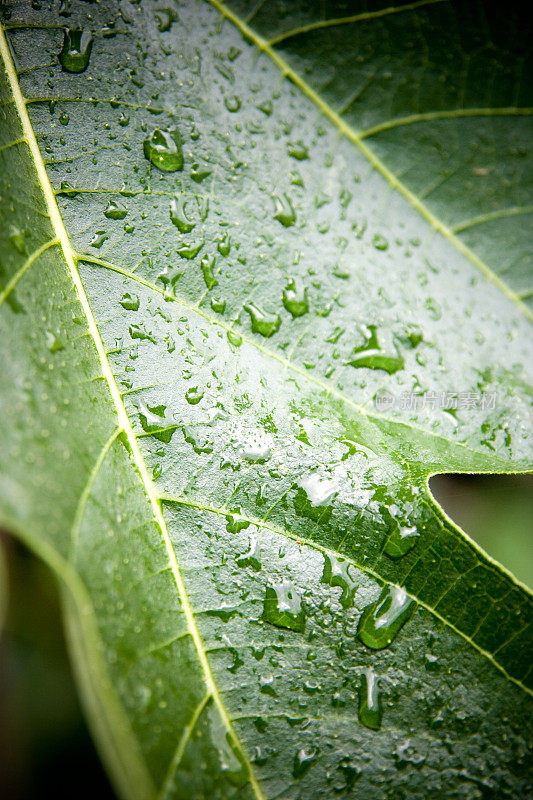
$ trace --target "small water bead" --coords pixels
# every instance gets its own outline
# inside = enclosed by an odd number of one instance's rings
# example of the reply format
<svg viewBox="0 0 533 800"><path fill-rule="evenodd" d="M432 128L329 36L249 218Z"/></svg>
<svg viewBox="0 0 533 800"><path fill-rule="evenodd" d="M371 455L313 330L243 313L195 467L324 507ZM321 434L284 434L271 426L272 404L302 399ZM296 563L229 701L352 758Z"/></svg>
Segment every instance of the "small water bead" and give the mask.
<svg viewBox="0 0 533 800"><path fill-rule="evenodd" d="M178 254L183 258L190 260L196 257L196 256L204 246L204 241L205 240L201 239L186 243L177 248Z"/></svg>
<svg viewBox="0 0 533 800"><path fill-rule="evenodd" d="M211 289L218 284L217 280L214 273L215 261L215 256L205 254L201 260L201 267L204 279L207 289Z"/></svg>
<svg viewBox="0 0 533 800"><path fill-rule="evenodd" d="M204 391L196 387L192 387L187 390L185 397L189 404L194 405L198 404L202 399L204 395Z"/></svg>
<svg viewBox="0 0 533 800"><path fill-rule="evenodd" d="M383 235L379 234L375 234L373 238L372 242L374 246L377 250L384 251L388 249L389 244L387 239Z"/></svg>
<svg viewBox="0 0 533 800"><path fill-rule="evenodd" d="M342 588L342 593L340 597L340 603L345 608L353 606L354 595L358 585L355 579L349 572L355 571L354 565L346 559L329 554L324 556L325 561L323 574L321 581L332 587L336 586Z"/></svg>
<svg viewBox="0 0 533 800"><path fill-rule="evenodd" d="M161 32L166 32L170 31L174 21L176 21L178 18L177 14L174 9L163 8L156 10L155 15L154 14L156 21L158 30Z"/></svg>
<svg viewBox="0 0 533 800"><path fill-rule="evenodd" d="M364 672L362 676L358 694L359 699L358 710L358 717L360 722L367 727L374 730L379 730L381 726L382 716L382 705L377 676L370 667Z"/></svg>
<svg viewBox="0 0 533 800"><path fill-rule="evenodd" d="M309 311L309 304L307 296L307 288L303 288L297 284L296 279L291 279L285 288L284 288L282 297L284 306L294 318L302 316Z"/></svg>
<svg viewBox="0 0 533 800"><path fill-rule="evenodd" d="M392 585L384 588L378 600L365 609L360 619L357 632L359 639L367 646L373 649L382 649L391 644L399 631L412 615L416 607L415 601L407 595L405 589Z"/></svg>
<svg viewBox="0 0 533 800"><path fill-rule="evenodd" d="M388 536L383 549L386 554L393 559L397 559L402 557L410 551L415 545L419 535L416 527L406 527L396 526L392 533Z"/></svg>
<svg viewBox="0 0 533 800"><path fill-rule="evenodd" d="M208 198L197 196L193 198L182 195L175 195L170 204L170 218L173 223L181 233L189 233L199 221L205 221L208 211Z"/></svg>
<svg viewBox="0 0 533 800"><path fill-rule="evenodd" d="M237 112L241 107L242 103L241 98L237 95L233 95L225 98L224 100L224 104L227 110L233 113Z"/></svg>
<svg viewBox="0 0 533 800"><path fill-rule="evenodd" d="M227 257L229 255L231 248L231 242L230 237L227 232L224 236L219 239L218 243L217 248L219 252L223 257Z"/></svg>
<svg viewBox="0 0 533 800"><path fill-rule="evenodd" d="M249 540L249 546L247 551L236 558L237 565L241 567L250 567L255 571L259 571L261 568L261 554L256 537L252 535Z"/></svg>
<svg viewBox="0 0 533 800"><path fill-rule="evenodd" d="M224 313L226 305L226 300L222 298L212 298L210 301L210 305L213 311L220 314Z"/></svg>
<svg viewBox="0 0 533 800"><path fill-rule="evenodd" d="M305 629L306 619L305 612L302 606L302 601L301 597L290 582L285 580L274 586L267 587L265 597L262 619L275 626L289 629L298 632L303 633Z"/></svg>
<svg viewBox="0 0 533 800"><path fill-rule="evenodd" d="M275 206L274 219L278 220L284 227L289 227L295 224L296 220L296 214L291 201L287 194L283 194L283 197L274 196Z"/></svg>
<svg viewBox="0 0 533 800"><path fill-rule="evenodd" d="M176 129L165 131L156 128L143 142L143 150L145 158L156 167L160 170L166 172L182 171L184 161L183 156L181 136Z"/></svg>
<svg viewBox="0 0 533 800"><path fill-rule="evenodd" d="M9 239L11 245L20 255L24 255L26 252L25 233L15 226L11 226L10 230Z"/></svg>
<svg viewBox="0 0 533 800"><path fill-rule="evenodd" d="M250 314L252 331L268 338L279 330L281 323L281 319L279 315L270 313L253 303L248 303L243 308Z"/></svg>
<svg viewBox="0 0 533 800"><path fill-rule="evenodd" d="M62 49L59 55L59 59L63 70L70 73L81 73L88 67L93 43L93 38L90 32L85 31L81 28L74 28L70 29L65 29Z"/></svg>
<svg viewBox="0 0 533 800"><path fill-rule="evenodd" d="M67 126L69 124L70 120L69 114L66 112L62 112L59 116L59 121L63 126Z"/></svg>
<svg viewBox="0 0 533 800"><path fill-rule="evenodd" d="M154 406L149 406L141 403L139 409L139 420L142 428L145 432L149 433L157 439L165 444L169 443L175 431L175 428L169 428L165 429L165 424L164 419L166 406L162 405Z"/></svg>
<svg viewBox="0 0 533 800"><path fill-rule="evenodd" d="M249 520L242 518L241 509L240 507L234 509L227 514L225 518L227 523L226 526L226 530L231 533L237 533L249 527L251 523Z"/></svg>
<svg viewBox="0 0 533 800"><path fill-rule="evenodd" d="M144 325L140 324L133 324L129 326L129 334L132 339L137 339L143 341L150 341L155 344L157 341L153 334L149 331L147 331Z"/></svg>
<svg viewBox="0 0 533 800"><path fill-rule="evenodd" d="M107 219L120 220L124 219L127 215L128 211L124 205L114 200L110 200L106 208L103 212Z"/></svg>
<svg viewBox="0 0 533 800"><path fill-rule="evenodd" d="M123 308L127 310L131 310L135 311L139 309L140 303L139 297L137 295L133 295L129 293L125 293L119 301Z"/></svg>
<svg viewBox="0 0 533 800"><path fill-rule="evenodd" d="M63 349L64 349L64 344L60 339L54 332L50 331L46 331L46 342L49 352L53 354Z"/></svg>
<svg viewBox="0 0 533 800"><path fill-rule="evenodd" d="M227 330L227 337L230 343L231 344L236 347L240 347L242 343L242 337L237 331L231 330Z"/></svg>
<svg viewBox="0 0 533 800"><path fill-rule="evenodd" d="M300 141L296 142L289 142L287 147L289 155L294 158L298 160L304 160L309 158L309 148Z"/></svg>
<svg viewBox="0 0 533 800"><path fill-rule="evenodd" d="M105 231L101 230L97 230L91 240L90 239L89 245L97 249L101 248L105 242L105 241L109 239L109 235Z"/></svg>
<svg viewBox="0 0 533 800"><path fill-rule="evenodd" d="M217 773L220 769L221 776L234 786L240 789L248 783L250 777L249 768L242 754L237 747L222 720L219 711L210 699L208 709L209 735L217 753L218 766ZM226 795L227 791L222 793Z"/></svg>

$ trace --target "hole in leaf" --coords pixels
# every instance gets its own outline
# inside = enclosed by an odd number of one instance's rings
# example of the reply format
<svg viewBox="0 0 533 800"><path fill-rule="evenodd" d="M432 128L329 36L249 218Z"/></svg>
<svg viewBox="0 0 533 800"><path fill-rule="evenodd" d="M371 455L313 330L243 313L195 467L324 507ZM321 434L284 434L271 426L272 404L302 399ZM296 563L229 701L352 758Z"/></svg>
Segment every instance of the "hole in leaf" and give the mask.
<svg viewBox="0 0 533 800"><path fill-rule="evenodd" d="M447 515L488 553L528 586L533 587L533 475L475 475L456 474L435 476L430 479L430 490Z"/></svg>

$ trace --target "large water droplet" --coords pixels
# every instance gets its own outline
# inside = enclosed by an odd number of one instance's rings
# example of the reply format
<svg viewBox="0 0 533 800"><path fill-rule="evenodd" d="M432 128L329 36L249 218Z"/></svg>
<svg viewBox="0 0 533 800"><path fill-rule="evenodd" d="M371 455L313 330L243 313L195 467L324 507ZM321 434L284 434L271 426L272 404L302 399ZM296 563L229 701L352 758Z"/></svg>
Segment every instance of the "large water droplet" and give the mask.
<svg viewBox="0 0 533 800"><path fill-rule="evenodd" d="M140 303L139 297L137 295L133 295L129 293L125 293L119 301L123 308L127 310L131 310L135 311L139 309Z"/></svg>
<svg viewBox="0 0 533 800"><path fill-rule="evenodd" d="M367 669L362 676L359 691L358 717L360 722L367 727L374 730L378 730L381 726L382 714L382 706L377 677L372 669Z"/></svg>
<svg viewBox="0 0 533 800"><path fill-rule="evenodd" d="M307 296L307 289L298 285L295 279L291 279L283 291L283 303L288 312L295 318L303 315L309 311L309 304Z"/></svg>
<svg viewBox="0 0 533 800"><path fill-rule="evenodd" d="M400 558L410 551L414 546L419 535L416 527L404 527L396 526L392 532L388 537L383 548L384 552L390 557L394 559Z"/></svg>
<svg viewBox="0 0 533 800"><path fill-rule="evenodd" d="M155 129L143 142L143 151L146 158L156 167L162 171L171 172L182 170L183 166L183 155L181 138L179 132L175 129L168 131L163 131L159 129Z"/></svg>
<svg viewBox="0 0 533 800"><path fill-rule="evenodd" d="M342 593L340 597L340 603L345 608L352 606L355 592L357 588L357 584L355 578L349 573L356 570L353 564L346 559L327 554L323 556L325 560L322 581L332 587L337 586L342 588Z"/></svg>
<svg viewBox="0 0 533 800"><path fill-rule="evenodd" d="M149 406L141 403L139 409L139 419L141 426L145 432L149 433L157 439L165 444L169 443L175 431L175 427L165 428L164 418L166 406L162 405L154 406Z"/></svg>
<svg viewBox="0 0 533 800"><path fill-rule="evenodd" d="M202 399L204 395L204 391L196 387L192 387L187 390L185 397L189 404L194 405L198 404Z"/></svg>
<svg viewBox="0 0 533 800"><path fill-rule="evenodd" d="M407 595L405 589L392 585L384 588L378 600L365 609L360 619L357 632L358 637L364 644L373 649L381 649L390 645L399 631L412 615L416 606L415 601Z"/></svg>
<svg viewBox="0 0 533 800"><path fill-rule="evenodd" d="M233 741L231 736L222 721L218 710L212 702L209 707L208 715L210 726L211 739L217 750L221 773L223 777L236 787L240 788L244 787L249 780L249 768L243 756Z"/></svg>
<svg viewBox="0 0 533 800"><path fill-rule="evenodd" d="M88 66L93 43L93 38L90 32L83 31L82 28L64 29L64 37L62 50L59 55L59 59L63 70L70 73L82 73Z"/></svg>
<svg viewBox="0 0 533 800"><path fill-rule="evenodd" d="M262 619L278 627L286 628L298 632L304 632L306 619L302 603L301 597L289 581L284 581L279 584L267 587L265 597Z"/></svg>
<svg viewBox="0 0 533 800"><path fill-rule="evenodd" d="M244 307L251 317L251 323L252 331L260 334L268 338L278 331L281 324L281 319L279 315L270 313L265 311L254 303L247 303Z"/></svg>
<svg viewBox="0 0 533 800"><path fill-rule="evenodd" d="M181 195L177 195L170 201L170 218L173 223L181 233L188 233L195 227L196 223L195 221L190 219L186 212L186 208L187 198Z"/></svg>

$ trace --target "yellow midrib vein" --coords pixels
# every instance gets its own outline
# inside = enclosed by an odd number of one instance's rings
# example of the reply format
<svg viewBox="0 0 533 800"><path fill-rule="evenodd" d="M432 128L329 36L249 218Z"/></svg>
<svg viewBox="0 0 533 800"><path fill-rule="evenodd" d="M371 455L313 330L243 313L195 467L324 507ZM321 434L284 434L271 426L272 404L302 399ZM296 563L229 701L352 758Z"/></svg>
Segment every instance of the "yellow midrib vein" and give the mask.
<svg viewBox="0 0 533 800"><path fill-rule="evenodd" d="M140 451L132 426L124 406L102 342L96 322L77 268L75 254L62 219L26 107L25 101L20 88L16 71L2 25L0 23L0 51L23 131L24 136L32 157L42 193L46 203L50 219L86 318L89 330L94 341L104 377L107 383L118 417L120 426L126 435L133 457L162 535L189 632L193 640L202 669L205 682L230 736L248 767L251 785L258 800L265 799L254 775L249 761L233 728L212 674L180 571L176 556L156 492Z"/></svg>
<svg viewBox="0 0 533 800"><path fill-rule="evenodd" d="M507 285L469 248L454 234L452 230L434 215L418 197L399 180L365 143L357 132L349 125L320 96L273 48L270 43L255 31L220 0L205 0L215 8L261 51L265 52L278 67L284 76L289 78L318 108L338 129L340 133L355 145L377 171L387 180L391 187L401 193L435 230L443 236L509 298L529 320L533 322L533 313Z"/></svg>

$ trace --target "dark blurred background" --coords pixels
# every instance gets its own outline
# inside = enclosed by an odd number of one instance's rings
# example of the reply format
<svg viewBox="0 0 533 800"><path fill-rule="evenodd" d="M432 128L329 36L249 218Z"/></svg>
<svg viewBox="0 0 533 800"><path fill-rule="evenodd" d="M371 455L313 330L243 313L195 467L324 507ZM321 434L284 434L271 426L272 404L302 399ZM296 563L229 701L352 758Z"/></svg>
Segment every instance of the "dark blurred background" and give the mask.
<svg viewBox="0 0 533 800"><path fill-rule="evenodd" d="M0 569L0 620L4 619L0 645L0 796L9 800L32 800L49 796L57 800L70 799L81 791L100 800L115 798L101 766L81 711L66 651L56 583L50 571L13 538L3 534L0 538L5 570ZM529 586L533 588L533 476L441 476L431 479L432 492L450 517L489 553ZM6 606L6 584L9 592Z"/></svg>

